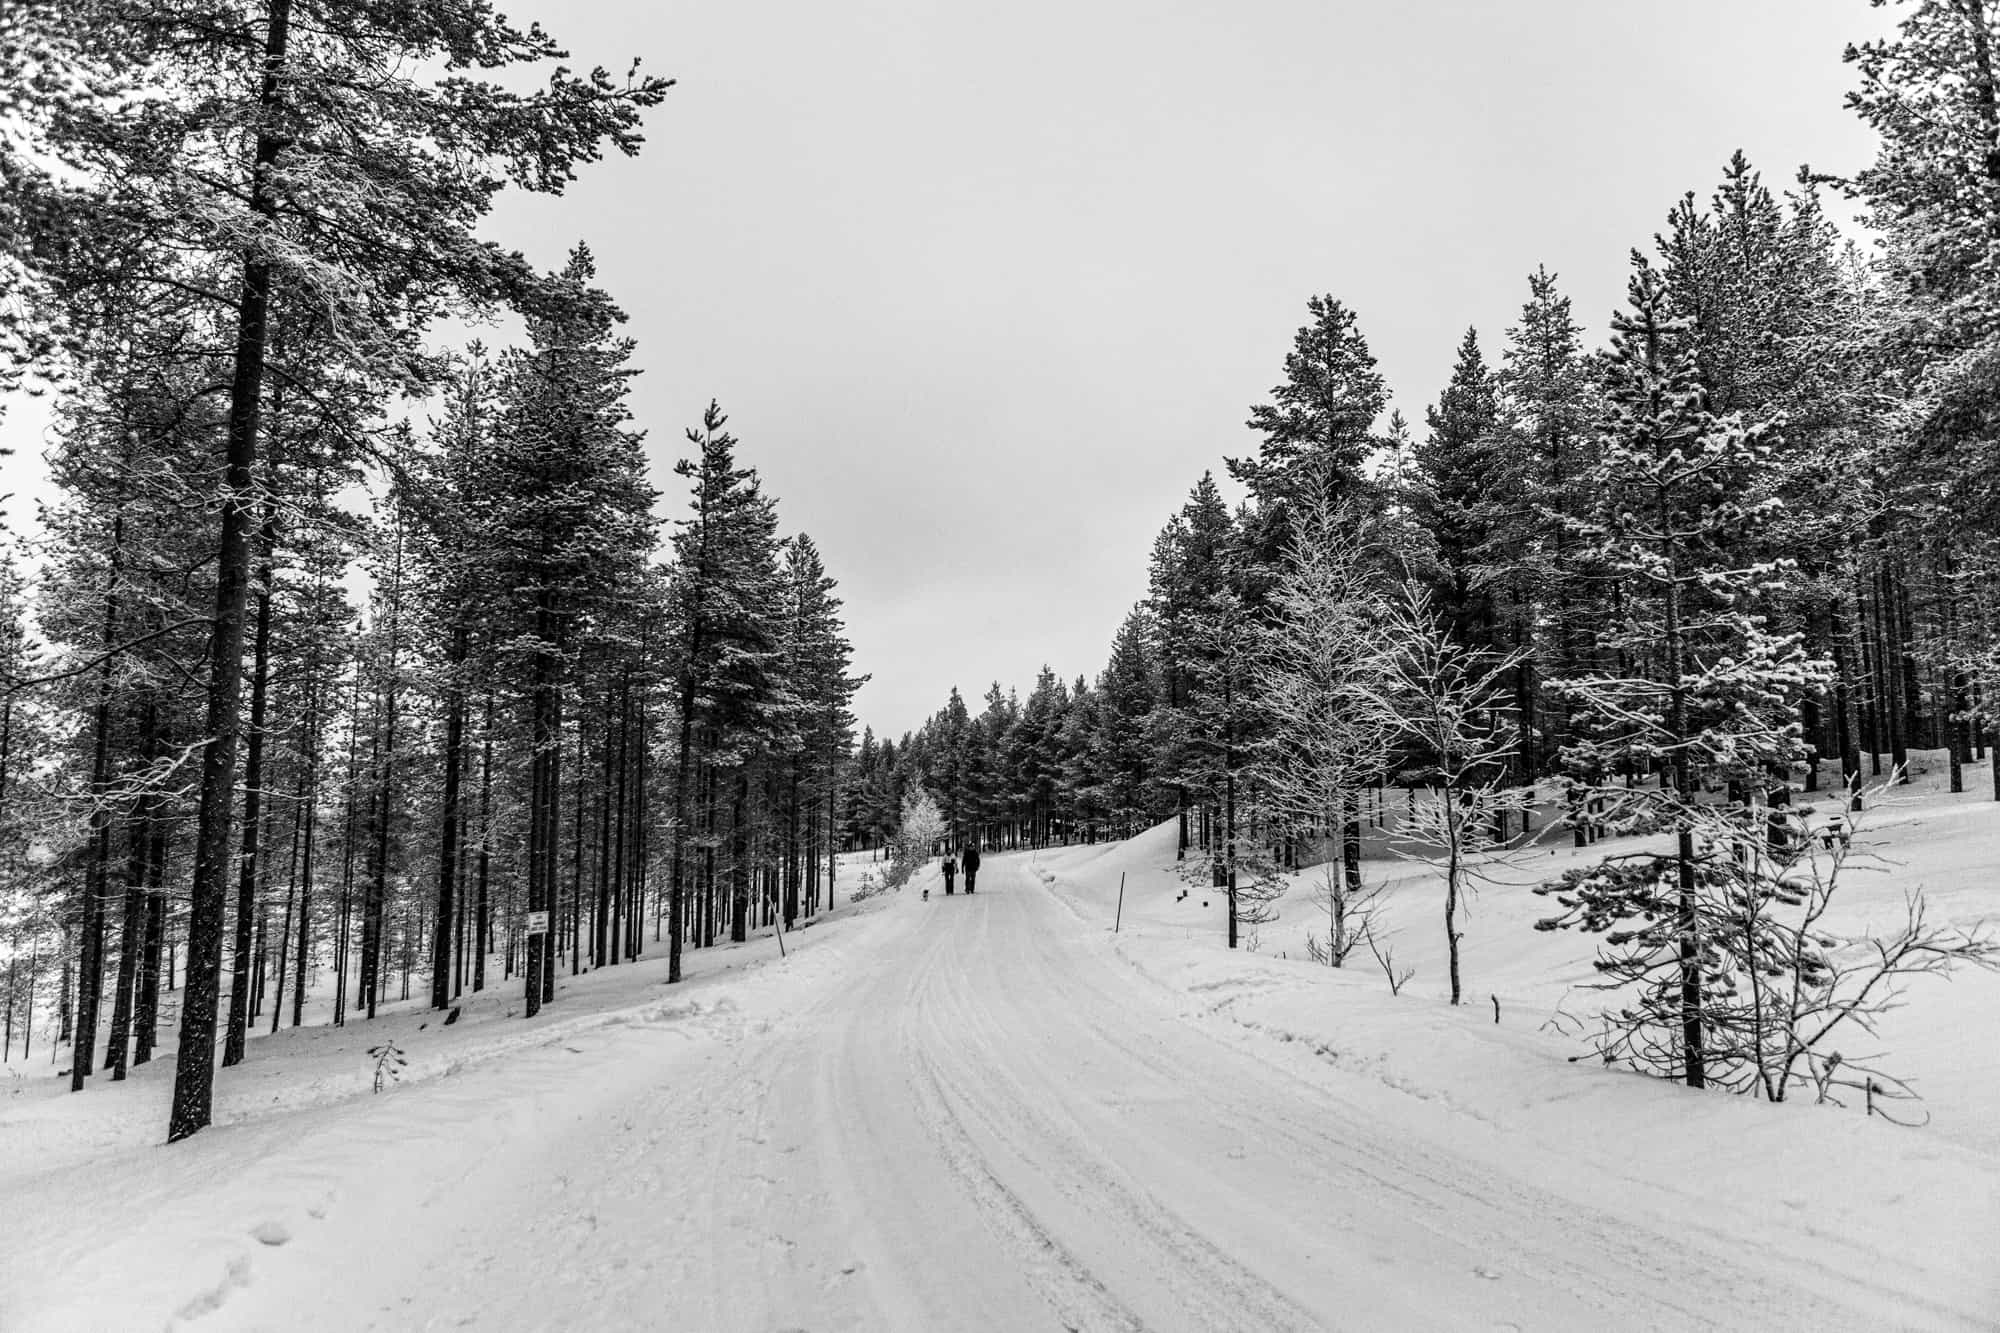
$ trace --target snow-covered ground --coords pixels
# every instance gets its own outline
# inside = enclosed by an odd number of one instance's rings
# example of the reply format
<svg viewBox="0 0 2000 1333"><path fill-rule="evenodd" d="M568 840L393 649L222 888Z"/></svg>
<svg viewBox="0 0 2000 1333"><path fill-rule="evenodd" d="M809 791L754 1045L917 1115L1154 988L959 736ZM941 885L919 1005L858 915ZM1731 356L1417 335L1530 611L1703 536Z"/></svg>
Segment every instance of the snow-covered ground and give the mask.
<svg viewBox="0 0 2000 1333"><path fill-rule="evenodd" d="M512 986L475 999L455 1026L404 1008L372 1023L259 1038L245 1067L223 1074L217 1126L182 1145L158 1147L170 1067L67 1097L45 1066L9 1084L0 1112L0 1328L668 1328L715 1329L1991 1327L2000 1322L2000 1145L1990 1108L2000 1104L2000 989L1984 974L1913 990L1880 1043L1926 1095L1931 1127L1906 1130L1845 1110L1706 1095L1594 1067L1542 1023L1589 966L1591 939L1530 929L1549 904L1519 888L1484 892L1467 927L1469 1007L1445 1007L1436 886L1400 864L1388 922L1417 977L1395 998L1371 963L1337 972L1302 960L1312 913L1302 890L1252 954L1222 949L1220 899L1177 878L1170 825L1125 843L988 857L977 896L919 898L922 881L841 911L789 940L690 954L690 982L667 989L660 960L577 978L537 1020L522 1022ZM1874 815L1863 837L1905 868L1848 886L1856 913L1900 911L1903 886L1923 881L1941 913L1965 921L1989 914L2000 857L2000 814L1979 767L1959 798L1923 778L1904 806ZM377 1097L365 1049L389 1035L410 1055L402 1081ZM1536 877L1569 863L1560 847L1537 852Z"/></svg>

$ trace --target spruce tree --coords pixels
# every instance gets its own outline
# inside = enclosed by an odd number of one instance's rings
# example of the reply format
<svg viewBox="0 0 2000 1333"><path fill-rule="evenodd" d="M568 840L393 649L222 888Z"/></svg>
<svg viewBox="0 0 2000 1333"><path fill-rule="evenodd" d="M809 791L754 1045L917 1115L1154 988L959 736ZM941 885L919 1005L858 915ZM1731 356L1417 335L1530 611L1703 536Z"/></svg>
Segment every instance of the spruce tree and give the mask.
<svg viewBox="0 0 2000 1333"><path fill-rule="evenodd" d="M1576 710L1577 734L1562 755L1583 795L1604 812L1596 818L1613 832L1670 831L1675 847L1649 871L1578 879L1571 919L1597 930L1634 916L1656 924L1644 931L1615 933L1602 970L1645 978L1640 1023L1668 1030L1677 1073L1692 1087L1704 1086L1708 988L1728 981L1713 974L1702 895L1715 882L1696 843L1697 803L1706 784L1727 782L1747 820L1751 791L1802 757L1795 704L1825 671L1806 657L1796 636L1774 635L1747 606L1789 574L1784 563L1736 564L1730 557L1769 510L1770 432L1708 411L1689 326L1669 313L1670 296L1658 273L1635 254L1628 309L1616 316L1597 463L1590 479L1600 498L1584 527L1597 561L1620 581L1617 618L1598 636L1597 653L1615 669L1556 682Z"/></svg>

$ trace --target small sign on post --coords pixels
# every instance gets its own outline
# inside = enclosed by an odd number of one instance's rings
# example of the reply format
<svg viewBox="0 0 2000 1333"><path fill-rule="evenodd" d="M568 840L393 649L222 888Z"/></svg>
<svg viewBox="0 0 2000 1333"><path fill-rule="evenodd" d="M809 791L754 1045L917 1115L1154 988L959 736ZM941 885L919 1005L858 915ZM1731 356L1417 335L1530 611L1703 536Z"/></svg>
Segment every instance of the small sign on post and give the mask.
<svg viewBox="0 0 2000 1333"><path fill-rule="evenodd" d="M527 935L547 934L549 929L549 912L541 910L527 912L526 916L527 920L526 931Z"/></svg>

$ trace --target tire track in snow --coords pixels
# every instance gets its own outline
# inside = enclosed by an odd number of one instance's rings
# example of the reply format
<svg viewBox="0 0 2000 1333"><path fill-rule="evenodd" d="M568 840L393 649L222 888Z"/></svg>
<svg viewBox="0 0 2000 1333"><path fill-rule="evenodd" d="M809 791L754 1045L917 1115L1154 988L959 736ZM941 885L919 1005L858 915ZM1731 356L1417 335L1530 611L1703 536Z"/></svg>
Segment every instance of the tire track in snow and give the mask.
<svg viewBox="0 0 2000 1333"><path fill-rule="evenodd" d="M1072 1112L1060 1089L1049 1084L1031 1089L1025 1080L1037 1066L1017 1049L1024 1036L1019 1012L1008 1016L962 967L936 969L933 1002L925 1011L932 1050L916 1052L944 1109L965 1133L976 1128L977 1139L1003 1147L1024 1177L1059 1197L1065 1210L1088 1218L1093 1249L1109 1250L1112 1237L1122 1243L1127 1278L1137 1269L1147 1295L1171 1292L1176 1310L1203 1328L1239 1328L1266 1331L1321 1328L1312 1315L1213 1241L1113 1160L1102 1146L1106 1123L1087 1123ZM984 1169L998 1177L990 1155ZM980 951L990 954L990 944L982 937Z"/></svg>
<svg viewBox="0 0 2000 1333"><path fill-rule="evenodd" d="M1010 1245L1029 1282L1058 1315L1063 1328L1073 1333L1100 1330L1144 1331L1146 1325L1099 1281L1087 1266L1065 1247L1008 1186L1002 1181L950 1105L927 1054L917 1052L919 1101L927 1124L948 1168L975 1202L995 1232Z"/></svg>

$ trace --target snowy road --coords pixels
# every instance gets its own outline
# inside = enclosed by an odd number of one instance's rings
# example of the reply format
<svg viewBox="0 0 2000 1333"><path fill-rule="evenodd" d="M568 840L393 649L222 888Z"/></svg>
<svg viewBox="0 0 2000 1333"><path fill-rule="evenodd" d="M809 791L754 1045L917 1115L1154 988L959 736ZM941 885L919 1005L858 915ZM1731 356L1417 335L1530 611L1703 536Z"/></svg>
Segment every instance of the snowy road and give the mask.
<svg viewBox="0 0 2000 1333"><path fill-rule="evenodd" d="M1102 948L1102 927L1075 914L1015 857L990 857L979 894L917 902L912 888L874 913L800 936L792 958L747 978L729 1003L664 989L658 1007L315 1121L309 1130L250 1138L256 1164L239 1179L161 1190L154 1239L235 1215L256 1241L172 1314L192 1328L1088 1329L1529 1328L1954 1326L1963 1313L1929 1307L1834 1236L1775 1235L1747 1216L1728 1226L1688 1225L1688 1198L1533 1142L1219 1020ZM97 1254L107 1275L137 1255Z"/></svg>

